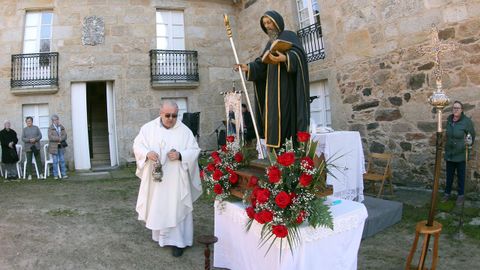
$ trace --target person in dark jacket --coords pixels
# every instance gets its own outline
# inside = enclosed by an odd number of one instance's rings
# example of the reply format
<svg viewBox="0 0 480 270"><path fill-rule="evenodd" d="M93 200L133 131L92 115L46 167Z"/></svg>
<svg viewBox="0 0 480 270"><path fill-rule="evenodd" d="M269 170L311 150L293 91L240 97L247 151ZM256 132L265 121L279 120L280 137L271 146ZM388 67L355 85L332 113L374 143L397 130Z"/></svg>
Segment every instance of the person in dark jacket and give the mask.
<svg viewBox="0 0 480 270"><path fill-rule="evenodd" d="M0 139L2 151L2 163L5 165L7 174L9 179L15 179L18 177L16 168L15 164L19 159L16 149L16 145L18 141L17 135L15 131L10 128L11 124L9 120L4 121L4 129L0 131Z"/></svg>
<svg viewBox="0 0 480 270"><path fill-rule="evenodd" d="M473 145L475 138L475 132L473 122L463 112L463 104L456 100L453 105L453 114L450 115L447 120L445 153L446 167L446 186L443 201L447 201L451 195L452 185L455 172L456 170L458 181L458 189L457 205L461 205L464 200L464 189L466 165L467 158L466 155L466 147ZM470 142L466 139L469 137L471 138Z"/></svg>

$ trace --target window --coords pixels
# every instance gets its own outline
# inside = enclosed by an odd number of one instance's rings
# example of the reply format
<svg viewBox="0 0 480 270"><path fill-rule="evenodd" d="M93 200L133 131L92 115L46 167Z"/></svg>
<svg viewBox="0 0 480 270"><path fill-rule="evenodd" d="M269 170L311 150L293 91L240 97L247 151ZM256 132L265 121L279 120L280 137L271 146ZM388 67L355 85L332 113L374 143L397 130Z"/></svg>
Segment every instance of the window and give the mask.
<svg viewBox="0 0 480 270"><path fill-rule="evenodd" d="M300 28L304 28L315 23L321 24L320 23L320 11L319 6L317 0L296 0L297 5L298 15L300 26Z"/></svg>
<svg viewBox="0 0 480 270"><path fill-rule="evenodd" d="M178 112L178 116L177 121L182 121L184 112L188 112L187 103L187 98L161 98L164 100L171 100L177 103L179 111Z"/></svg>
<svg viewBox="0 0 480 270"><path fill-rule="evenodd" d="M311 118L317 126L331 127L331 111L330 102L329 91L327 87L327 81L319 81L321 82L310 83L310 94L312 98L316 97L310 105Z"/></svg>
<svg viewBox="0 0 480 270"><path fill-rule="evenodd" d="M320 21L320 11L319 6L317 0L296 0L300 28L297 33L300 40L307 55L307 61L310 62L325 58L325 52L324 48L322 31Z"/></svg>
<svg viewBox="0 0 480 270"><path fill-rule="evenodd" d="M23 53L26 54L30 53L47 52L51 52L52 36L52 29L53 13L49 11L45 11L41 12L27 12L26 16Z"/></svg>
<svg viewBox="0 0 480 270"><path fill-rule="evenodd" d="M185 45L184 38L185 40L184 29L184 20L183 11L167 10L158 10L156 13L156 48L160 50L185 50Z"/></svg>
<svg viewBox="0 0 480 270"><path fill-rule="evenodd" d="M42 141L48 141L48 128L50 124L50 120L48 104L30 104L26 105L23 105L23 110L22 108L24 126L26 126L25 122L25 118L29 116L33 117L33 125L35 125L39 127L42 134Z"/></svg>

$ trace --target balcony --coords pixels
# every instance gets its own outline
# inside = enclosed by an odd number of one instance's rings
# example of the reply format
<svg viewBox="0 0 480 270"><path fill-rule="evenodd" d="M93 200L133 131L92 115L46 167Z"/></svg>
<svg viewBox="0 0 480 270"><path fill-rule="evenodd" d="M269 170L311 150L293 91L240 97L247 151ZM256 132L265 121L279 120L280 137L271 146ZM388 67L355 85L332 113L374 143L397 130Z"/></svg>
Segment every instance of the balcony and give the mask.
<svg viewBox="0 0 480 270"><path fill-rule="evenodd" d="M151 50L150 53L151 77L151 83L154 88L194 88L199 86L198 60L197 51L169 50Z"/></svg>
<svg viewBox="0 0 480 270"><path fill-rule="evenodd" d="M54 93L58 91L58 60L59 54L56 52L51 52L49 53L43 53L21 54L12 55L11 76L11 83L12 93L17 94L30 94L39 93L43 94L48 93Z"/></svg>
<svg viewBox="0 0 480 270"><path fill-rule="evenodd" d="M318 22L298 30L297 34L302 44L307 55L307 62L311 62L326 58L325 57L325 53L322 35L321 25Z"/></svg>

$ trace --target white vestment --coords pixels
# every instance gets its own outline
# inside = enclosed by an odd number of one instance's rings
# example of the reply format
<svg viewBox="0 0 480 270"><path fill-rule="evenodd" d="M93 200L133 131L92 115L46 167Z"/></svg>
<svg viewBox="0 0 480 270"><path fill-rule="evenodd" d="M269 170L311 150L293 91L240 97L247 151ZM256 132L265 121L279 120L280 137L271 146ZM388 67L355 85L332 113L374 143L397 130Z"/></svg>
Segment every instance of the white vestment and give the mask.
<svg viewBox="0 0 480 270"><path fill-rule="evenodd" d="M133 148L137 166L136 174L141 180L136 208L138 219L145 222L147 228L152 230L152 238L162 246L171 245L179 247L191 246L193 242L193 223L192 219L193 203L200 196L202 192L198 163L199 148L195 138L189 128L179 121L171 129L167 129L161 124L160 117L143 126L134 141ZM161 182L154 181L152 174L154 162L147 160L146 156L149 151L158 152L163 171L163 178ZM182 160L169 161L167 154L172 148L181 153Z"/></svg>

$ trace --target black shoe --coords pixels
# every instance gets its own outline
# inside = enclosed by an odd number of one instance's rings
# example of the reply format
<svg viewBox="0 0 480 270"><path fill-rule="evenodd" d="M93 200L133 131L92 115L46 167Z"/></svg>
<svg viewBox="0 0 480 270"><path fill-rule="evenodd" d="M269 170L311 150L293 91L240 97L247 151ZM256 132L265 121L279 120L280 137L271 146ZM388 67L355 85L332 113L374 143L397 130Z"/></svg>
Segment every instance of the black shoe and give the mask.
<svg viewBox="0 0 480 270"><path fill-rule="evenodd" d="M177 257L183 256L182 255L184 251L184 248L181 248L174 246L172 248L172 256Z"/></svg>

